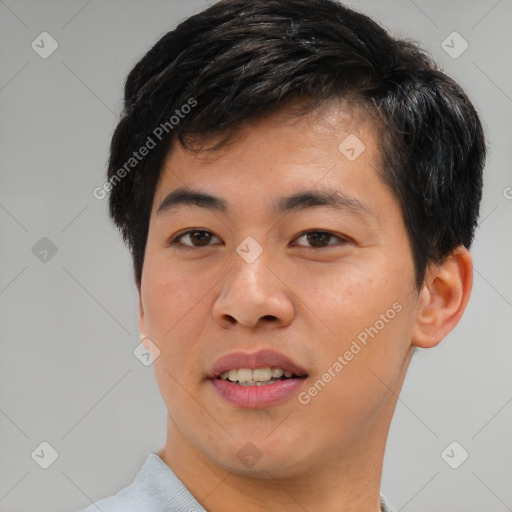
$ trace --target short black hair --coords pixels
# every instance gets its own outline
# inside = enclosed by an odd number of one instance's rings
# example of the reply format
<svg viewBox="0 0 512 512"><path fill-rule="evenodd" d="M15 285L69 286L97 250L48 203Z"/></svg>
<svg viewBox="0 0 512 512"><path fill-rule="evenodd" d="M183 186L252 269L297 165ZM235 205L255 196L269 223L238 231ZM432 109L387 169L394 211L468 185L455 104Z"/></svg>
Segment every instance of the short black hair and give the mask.
<svg viewBox="0 0 512 512"><path fill-rule="evenodd" d="M411 41L394 38L369 17L346 7L334 0L223 0L184 21L161 38L129 73L125 84L124 111L112 139L108 169L109 211L132 254L136 284L140 286L151 210L156 186L167 154L177 141L190 150L211 136L221 136L221 141L211 150L221 148L245 123L276 113L296 100L303 100L305 113L330 100L347 99L373 111L381 121L382 180L391 187L400 202L414 260L416 285L421 288L429 262L440 263L456 246L470 247L477 224L481 199L486 148L482 126L474 106L457 83L441 71L428 54Z"/></svg>

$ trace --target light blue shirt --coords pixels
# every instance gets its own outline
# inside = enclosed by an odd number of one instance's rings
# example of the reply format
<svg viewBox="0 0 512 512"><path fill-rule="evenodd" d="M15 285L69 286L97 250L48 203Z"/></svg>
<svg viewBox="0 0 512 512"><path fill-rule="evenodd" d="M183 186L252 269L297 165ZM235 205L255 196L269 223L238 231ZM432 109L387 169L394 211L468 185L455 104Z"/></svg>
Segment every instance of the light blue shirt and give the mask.
<svg viewBox="0 0 512 512"><path fill-rule="evenodd" d="M132 483L114 496L102 499L86 508L80 512L207 512L195 499L173 472L156 453L150 453L141 469ZM381 496L381 512L394 512L383 496Z"/></svg>

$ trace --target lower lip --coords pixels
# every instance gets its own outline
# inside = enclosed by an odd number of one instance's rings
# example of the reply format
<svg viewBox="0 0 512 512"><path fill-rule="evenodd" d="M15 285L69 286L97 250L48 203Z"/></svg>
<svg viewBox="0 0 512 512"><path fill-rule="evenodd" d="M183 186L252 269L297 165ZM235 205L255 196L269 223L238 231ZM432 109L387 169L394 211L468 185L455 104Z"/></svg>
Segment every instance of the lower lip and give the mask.
<svg viewBox="0 0 512 512"><path fill-rule="evenodd" d="M303 378L291 378L270 384L258 386L241 386L227 380L215 379L211 379L212 385L222 398L231 404L239 407L248 408L263 408L279 404L284 401L297 394L305 379Z"/></svg>

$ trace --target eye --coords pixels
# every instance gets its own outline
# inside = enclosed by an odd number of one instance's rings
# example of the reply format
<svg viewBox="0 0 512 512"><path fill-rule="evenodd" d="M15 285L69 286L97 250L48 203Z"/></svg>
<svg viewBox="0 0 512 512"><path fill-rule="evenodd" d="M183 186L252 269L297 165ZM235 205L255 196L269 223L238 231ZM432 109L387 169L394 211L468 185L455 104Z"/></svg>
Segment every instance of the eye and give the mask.
<svg viewBox="0 0 512 512"><path fill-rule="evenodd" d="M194 229L182 233L170 241L169 245L174 246L174 245L192 248L208 247L214 238L220 241L214 234L206 230ZM295 239L296 240L304 239L310 244L309 248L318 249L329 246L338 245L342 245L349 242L349 240L345 238L326 231L312 230L304 233ZM333 239L339 240L339 244L328 242ZM182 240L187 240L188 239L189 243L183 243ZM303 247L303 245L298 244L294 244Z"/></svg>
<svg viewBox="0 0 512 512"><path fill-rule="evenodd" d="M203 230L196 229L187 231L174 238L169 245L180 245L194 248L199 247L203 247L208 246L212 238L217 238L211 232ZM179 240L187 239L192 243L183 243Z"/></svg>
<svg viewBox="0 0 512 512"><path fill-rule="evenodd" d="M319 249L328 246L336 245L338 244L328 243L333 238L338 240L342 243L337 245L342 245L349 242L349 240L345 238L326 231L309 231L299 236L296 240L300 240L305 238L307 242L313 244L310 248Z"/></svg>

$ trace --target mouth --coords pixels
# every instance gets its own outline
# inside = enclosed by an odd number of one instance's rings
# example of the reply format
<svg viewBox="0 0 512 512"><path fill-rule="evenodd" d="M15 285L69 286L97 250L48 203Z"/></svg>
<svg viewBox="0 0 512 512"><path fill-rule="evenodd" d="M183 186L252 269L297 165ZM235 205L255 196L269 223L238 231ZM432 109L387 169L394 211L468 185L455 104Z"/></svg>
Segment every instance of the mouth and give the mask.
<svg viewBox="0 0 512 512"><path fill-rule="evenodd" d="M299 379L306 378L308 374L300 375L275 367L266 367L253 369L247 368L231 369L220 374L217 379L231 382L240 386L262 386L271 384L289 379Z"/></svg>
<svg viewBox="0 0 512 512"><path fill-rule="evenodd" d="M308 375L306 370L286 356L271 350L264 350L254 353L236 352L220 358L212 367L207 376L214 388L223 399L232 405L247 408L261 408L275 405L289 398L298 392Z"/></svg>

